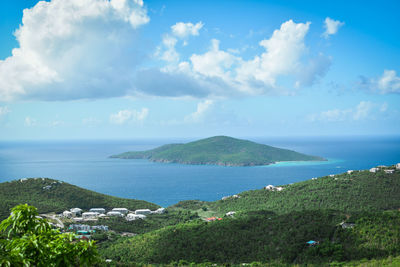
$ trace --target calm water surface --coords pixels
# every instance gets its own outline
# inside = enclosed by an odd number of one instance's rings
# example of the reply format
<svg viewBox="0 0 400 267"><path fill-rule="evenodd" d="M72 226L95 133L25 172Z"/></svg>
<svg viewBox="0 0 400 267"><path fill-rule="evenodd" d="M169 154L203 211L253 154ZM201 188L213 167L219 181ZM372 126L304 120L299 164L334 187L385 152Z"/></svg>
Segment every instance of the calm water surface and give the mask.
<svg viewBox="0 0 400 267"><path fill-rule="evenodd" d="M305 180L315 177L344 172L349 169L366 169L380 164L388 165L400 162L400 137L378 137L346 138L288 138L250 139L257 142L294 150L300 152L324 157L330 160L326 162L312 162L282 163L268 166L248 167L230 167L189 165L154 163L143 160L133 160L111 159L107 156L125 151L150 149L163 144L189 140L141 140L119 141L72 141L26 142L0 142L0 182L29 177L47 177L57 179L99 192L121 197L141 199L156 203L163 206L169 206L181 200L196 199L212 201L228 195L251 189L257 189L269 184L275 185L286 184Z"/></svg>

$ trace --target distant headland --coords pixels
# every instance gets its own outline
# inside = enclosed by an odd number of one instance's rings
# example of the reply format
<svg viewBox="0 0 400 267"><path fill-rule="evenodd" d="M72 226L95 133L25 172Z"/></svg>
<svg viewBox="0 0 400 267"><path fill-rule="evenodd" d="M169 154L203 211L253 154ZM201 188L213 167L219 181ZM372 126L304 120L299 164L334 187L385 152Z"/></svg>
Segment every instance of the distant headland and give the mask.
<svg viewBox="0 0 400 267"><path fill-rule="evenodd" d="M294 151L256 143L251 141L233 138L226 136L216 136L184 144L169 144L161 146L157 148L145 151L132 151L110 156L111 158L132 159L147 159L156 162L204 165L239 166L256 166L273 164L282 161L326 161L322 157L307 155Z"/></svg>

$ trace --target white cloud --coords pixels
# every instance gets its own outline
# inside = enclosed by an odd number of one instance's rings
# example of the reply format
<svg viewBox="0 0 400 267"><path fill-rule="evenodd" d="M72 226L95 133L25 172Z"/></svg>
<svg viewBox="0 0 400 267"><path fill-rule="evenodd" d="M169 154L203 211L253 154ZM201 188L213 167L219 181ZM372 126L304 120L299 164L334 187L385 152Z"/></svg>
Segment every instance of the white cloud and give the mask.
<svg viewBox="0 0 400 267"><path fill-rule="evenodd" d="M384 70L383 74L377 82L377 87L381 93L400 93L400 77L398 76L397 75L395 70Z"/></svg>
<svg viewBox="0 0 400 267"><path fill-rule="evenodd" d="M202 102L198 102L196 111L192 113L185 117L184 121L187 122L196 122L203 121L207 114L210 110L214 104L214 101L212 100L206 100Z"/></svg>
<svg viewBox="0 0 400 267"><path fill-rule="evenodd" d="M6 106L0 106L0 119L3 115L4 116L9 113L10 113L10 111L8 107Z"/></svg>
<svg viewBox="0 0 400 267"><path fill-rule="evenodd" d="M139 111L135 110L122 110L114 114L110 114L110 122L116 124L123 124L129 122L140 122L144 121L147 117L149 112L149 108L143 108Z"/></svg>
<svg viewBox="0 0 400 267"><path fill-rule="evenodd" d="M327 17L324 22L325 33L324 31L323 36L323 37L328 38L329 38L330 35L333 35L337 33L340 27L344 25L344 22L340 22L339 20L334 20L328 17Z"/></svg>
<svg viewBox="0 0 400 267"><path fill-rule="evenodd" d="M377 114L386 112L387 108L387 103L384 103L381 105L368 101L361 101L356 107L345 109L334 109L326 111L316 114L311 114L308 118L309 122L310 121L338 122L343 121L360 121L370 119L375 119Z"/></svg>
<svg viewBox="0 0 400 267"><path fill-rule="evenodd" d="M360 78L359 87L364 89L383 94L392 94L390 93L399 94L400 92L400 78L397 74L395 70L384 70L383 75L377 78L368 78L361 76Z"/></svg>
<svg viewBox="0 0 400 267"><path fill-rule="evenodd" d="M28 116L27 116L24 121L25 126L31 127L32 126L36 126L37 124L37 120Z"/></svg>
<svg viewBox="0 0 400 267"><path fill-rule="evenodd" d="M318 78L323 76L330 65L331 59L321 54L314 58L303 60L308 53L304 40L309 29L310 23L296 23L290 20L281 25L280 29L275 30L270 38L262 40L259 44L266 50L248 61L234 53L220 49L220 40L213 39L209 50L202 54L193 54L189 60L170 65L162 70L157 80L146 78L146 75L139 75L138 82L141 88L155 87L147 83L163 84L165 88L171 88L170 94L174 96L181 93L182 85L186 85L187 95L198 96L229 96L245 94L254 95L268 93L287 93L277 81L281 77L288 77L295 80L292 87L310 86Z"/></svg>
<svg viewBox="0 0 400 267"><path fill-rule="evenodd" d="M205 25L201 22L194 24L189 22L189 23L178 22L171 27L171 33L164 34L162 41L162 46L157 47L156 51L155 56L165 61L170 62L175 62L179 61L180 56L175 47L177 44L179 39L183 40L183 44L184 46L188 44L187 41L188 37L193 36L199 36L199 30Z"/></svg>
<svg viewBox="0 0 400 267"><path fill-rule="evenodd" d="M171 27L172 34L182 39L184 39L190 36L198 36L200 29L205 25L201 22L199 22L195 24L191 23L189 23L179 22L172 26Z"/></svg>
<svg viewBox="0 0 400 267"><path fill-rule="evenodd" d="M144 53L135 30L150 20L141 0L112 0L108 1L98 0L71 0L67 1L59 0L53 0L49 2L40 1L33 8L24 10L21 26L16 30L15 35L20 47L12 49L12 56L0 61L0 100L5 101L16 99L64 100L84 98L98 98L125 95L131 87L129 79Z"/></svg>

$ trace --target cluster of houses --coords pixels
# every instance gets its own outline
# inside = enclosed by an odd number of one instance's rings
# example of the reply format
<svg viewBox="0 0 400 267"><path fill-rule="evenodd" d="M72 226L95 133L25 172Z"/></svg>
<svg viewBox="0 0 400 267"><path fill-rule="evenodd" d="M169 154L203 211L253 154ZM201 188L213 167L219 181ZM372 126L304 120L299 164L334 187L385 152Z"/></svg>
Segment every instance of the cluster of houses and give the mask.
<svg viewBox="0 0 400 267"><path fill-rule="evenodd" d="M61 216L65 218L70 218L77 222L82 221L95 221L99 218L120 217L125 217L127 221L132 221L138 219L145 219L146 215L153 214L161 214L165 213L165 208L160 208L152 212L150 209L139 209L134 211L130 211L126 208L114 208L110 211L106 212L105 208L91 208L88 212L83 212L83 210L79 208L72 208L72 209L64 211Z"/></svg>
<svg viewBox="0 0 400 267"><path fill-rule="evenodd" d="M396 170L400 170L400 163L397 163L397 164L391 167L389 167L382 165L369 169L369 172L374 173L378 172L378 171L382 170L387 174L393 174Z"/></svg>
<svg viewBox="0 0 400 267"><path fill-rule="evenodd" d="M276 187L272 185L268 185L263 189L271 191L282 191L283 189L283 187Z"/></svg>

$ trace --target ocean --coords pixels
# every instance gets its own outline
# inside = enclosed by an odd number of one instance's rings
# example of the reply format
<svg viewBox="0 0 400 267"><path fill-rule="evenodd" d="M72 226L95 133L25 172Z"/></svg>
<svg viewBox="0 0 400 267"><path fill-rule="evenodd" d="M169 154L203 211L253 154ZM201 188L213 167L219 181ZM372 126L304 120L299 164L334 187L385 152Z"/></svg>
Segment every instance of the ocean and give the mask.
<svg viewBox="0 0 400 267"><path fill-rule="evenodd" d="M150 149L168 143L186 142L190 140L168 139L149 139L114 141L18 141L0 142L0 182L32 177L46 177L61 180L84 188L119 197L140 199L156 203L165 207L172 205L182 200L195 199L210 201L218 200L224 196L235 194L247 190L258 189L270 184L275 185L282 185L301 181L325 175L342 173L350 169L356 170L367 169L379 165L390 165L400 162L400 137L347 137L287 138L248 138L253 141L278 147L290 149L303 153L325 157L328 161L321 162L284 162L272 165L251 167L231 167L204 165L190 165L155 163L144 160L128 160L107 158L111 155L127 151Z"/></svg>

